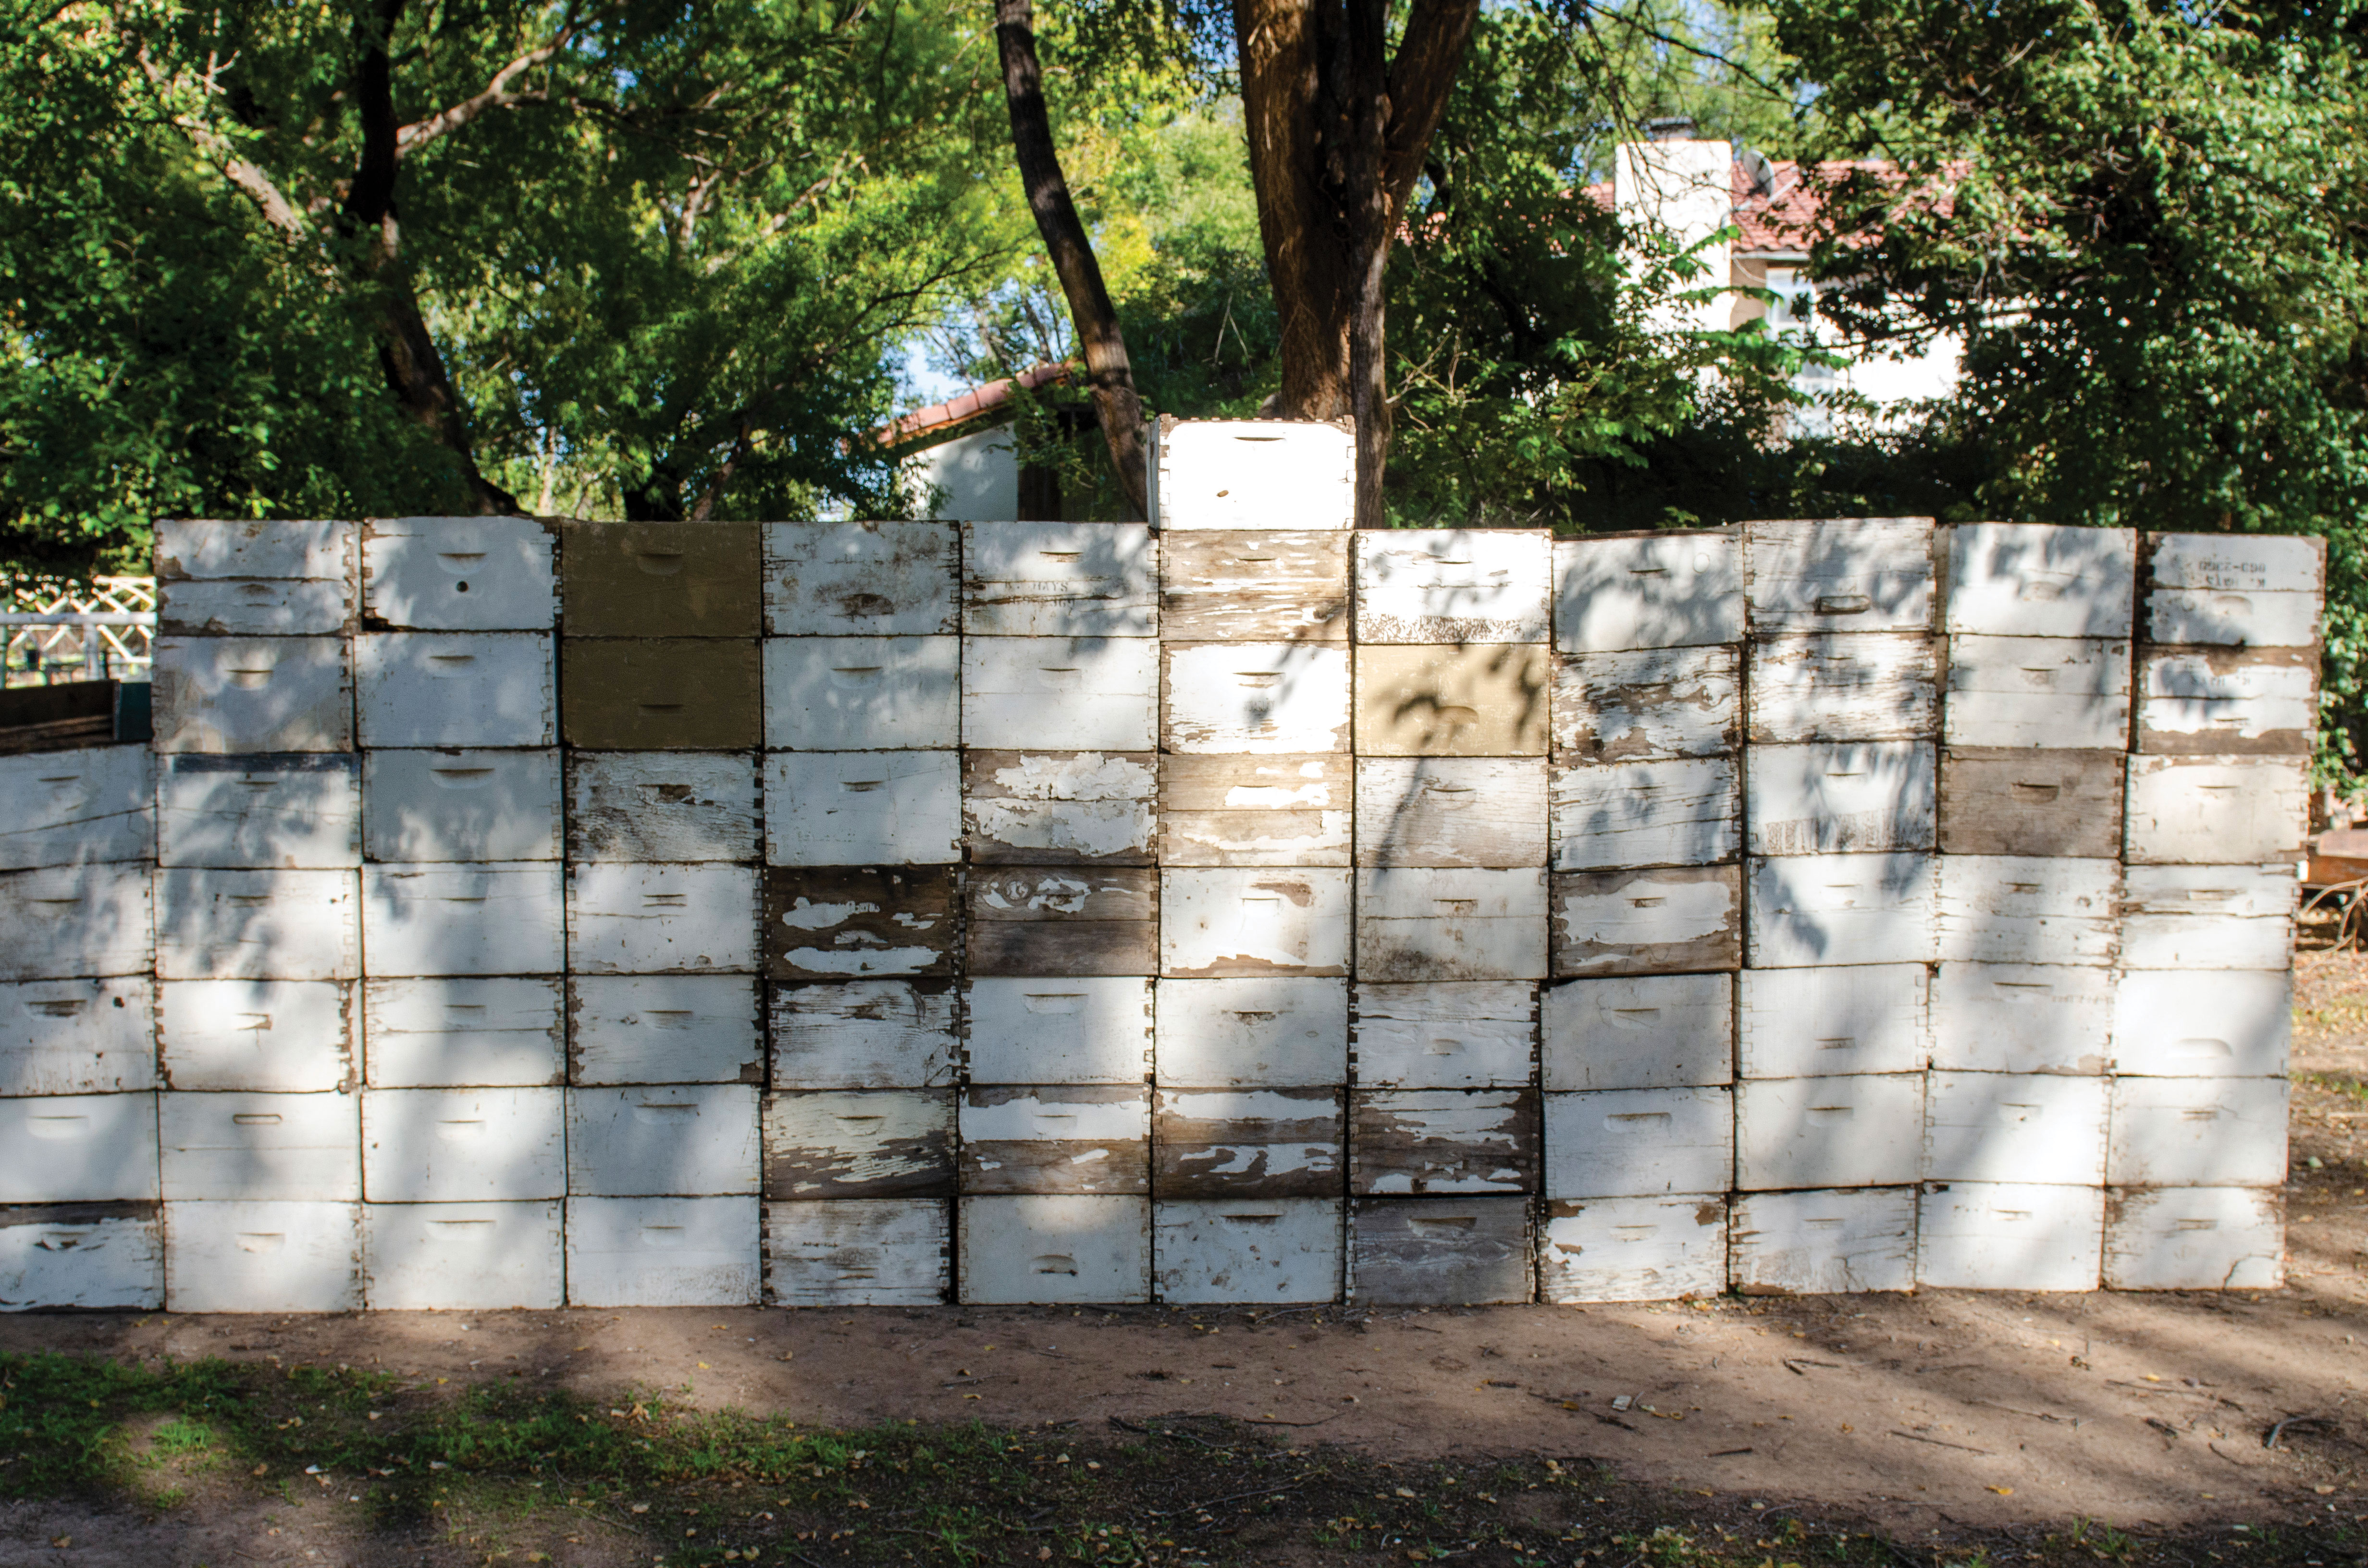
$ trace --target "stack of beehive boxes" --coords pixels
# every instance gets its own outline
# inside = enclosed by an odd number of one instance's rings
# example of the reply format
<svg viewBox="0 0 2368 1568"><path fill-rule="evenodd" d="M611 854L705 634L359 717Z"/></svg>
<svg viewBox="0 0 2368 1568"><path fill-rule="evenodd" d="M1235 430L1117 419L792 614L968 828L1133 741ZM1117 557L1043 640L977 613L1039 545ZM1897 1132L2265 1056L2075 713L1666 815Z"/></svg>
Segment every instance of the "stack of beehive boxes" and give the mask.
<svg viewBox="0 0 2368 1568"><path fill-rule="evenodd" d="M2323 540L2199 535L2148 536L2142 646L2137 664L2135 742L2128 767L2123 972L2115 1008L2104 1272L2106 1284L2124 1288L2267 1286L2280 1282L2291 998L2290 958L2307 758L2317 715L2317 631L2324 577Z"/></svg>
<svg viewBox="0 0 2368 1568"><path fill-rule="evenodd" d="M1360 533L1355 540L1357 696L1355 1087L1351 1094L1352 1294L1361 1301L1527 1301L1533 1290L1531 1206L1539 1183L1540 1111L1535 1084L1540 982L1545 977L1551 539L1544 529Z"/></svg>
<svg viewBox="0 0 2368 1568"><path fill-rule="evenodd" d="M1160 976L1157 991L1153 1178L1156 1290L1165 1301L1327 1301L1338 1294L1345 1210L1354 767L1351 752L1350 575L1351 461L1340 431L1212 423L1167 427L1161 453Z"/></svg>
<svg viewBox="0 0 2368 1568"><path fill-rule="evenodd" d="M763 596L758 526L747 523L677 525L569 523L561 529L563 726L569 749L567 1277L570 1301L598 1305L755 1302L760 1290L759 1113L766 1062L758 994L757 750L767 738L760 662Z"/></svg>
<svg viewBox="0 0 2368 1568"><path fill-rule="evenodd" d="M765 528L767 882L765 895L771 1078L765 1116L768 1299L785 1304L911 1304L942 1300L949 1282L957 1076L962 707L959 527L951 523L770 524Z"/></svg>
<svg viewBox="0 0 2368 1568"><path fill-rule="evenodd" d="M1725 1286L1734 1136L1732 1096L1736 971L1742 960L1740 755L1744 608L1740 540L1731 532L1577 540L1557 543L1553 732L1553 986L1544 995L1542 1078L1545 1102L1544 1214L1539 1246L1542 1296L1569 1301L1713 1292Z"/></svg>

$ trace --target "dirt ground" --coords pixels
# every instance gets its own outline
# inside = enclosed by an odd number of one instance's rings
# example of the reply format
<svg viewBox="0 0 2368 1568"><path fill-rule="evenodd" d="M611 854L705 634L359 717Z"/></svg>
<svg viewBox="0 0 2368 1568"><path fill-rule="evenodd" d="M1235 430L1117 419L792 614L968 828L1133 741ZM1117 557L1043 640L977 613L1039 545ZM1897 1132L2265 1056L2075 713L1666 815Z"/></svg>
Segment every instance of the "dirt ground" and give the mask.
<svg viewBox="0 0 2368 1568"><path fill-rule="evenodd" d="M460 1383L507 1379L609 1399L641 1388L679 1405L778 1412L822 1427L965 1421L1100 1434L1174 1415L1216 1414L1258 1424L1292 1446L1344 1446L1382 1460L1592 1459L1640 1482L1743 1505L1782 1505L1861 1518L1905 1541L2091 1518L2157 1535L2237 1522L2340 1526L2368 1519L2368 960L2305 954L2299 970L2288 1288L2260 1294L2034 1295L1965 1292L1606 1307L1261 1313L1258 1310L587 1311L312 1318L23 1315L0 1320L0 1348L353 1366ZM0 1563L89 1564L112 1557L48 1544L100 1524L60 1504L0 1506ZM203 1521L182 1521L172 1561L205 1562Z"/></svg>

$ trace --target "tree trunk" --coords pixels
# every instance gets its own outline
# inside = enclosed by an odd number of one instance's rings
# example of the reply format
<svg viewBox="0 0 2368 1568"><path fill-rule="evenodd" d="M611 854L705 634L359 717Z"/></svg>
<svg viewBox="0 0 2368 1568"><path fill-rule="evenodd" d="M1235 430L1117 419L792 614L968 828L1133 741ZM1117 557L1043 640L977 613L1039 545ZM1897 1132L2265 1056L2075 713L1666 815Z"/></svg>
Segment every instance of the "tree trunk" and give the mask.
<svg viewBox="0 0 2368 1568"><path fill-rule="evenodd" d="M353 87L363 132L362 149L342 212L348 236L359 244L353 267L359 280L379 291L375 311L381 367L400 406L454 456L479 514L520 513L518 499L485 477L476 465L467 415L430 334L407 270L402 263L395 199L399 125L392 91L391 39L406 0L380 0L375 12L361 23Z"/></svg>
<svg viewBox="0 0 2368 1568"><path fill-rule="evenodd" d="M1069 191L1050 128L1034 42L1030 0L996 0L996 32L1017 161L1030 209L1062 286L1083 352L1089 384L1110 460L1135 518L1148 517L1143 410L1121 330L1094 253Z"/></svg>
<svg viewBox="0 0 2368 1568"><path fill-rule="evenodd" d="M1286 419L1354 418L1358 445L1357 524L1384 527L1383 481L1393 424L1386 381L1385 269L1389 249L1476 21L1478 0L1415 0L1395 59L1386 58L1387 0L1235 0L1234 12L1251 171L1265 253L1280 320L1282 381L1273 410Z"/></svg>

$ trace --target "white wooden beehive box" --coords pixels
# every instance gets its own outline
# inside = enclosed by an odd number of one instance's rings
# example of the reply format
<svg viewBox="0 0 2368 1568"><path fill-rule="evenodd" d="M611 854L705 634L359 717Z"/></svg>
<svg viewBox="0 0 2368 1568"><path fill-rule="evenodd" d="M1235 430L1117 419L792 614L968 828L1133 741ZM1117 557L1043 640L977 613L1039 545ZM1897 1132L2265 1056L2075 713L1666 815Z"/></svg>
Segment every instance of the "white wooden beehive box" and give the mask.
<svg viewBox="0 0 2368 1568"><path fill-rule="evenodd" d="M354 686L360 744L366 747L489 746L545 747L557 744L553 639L549 633L404 631L364 634L356 640Z"/></svg>
<svg viewBox="0 0 2368 1568"><path fill-rule="evenodd" d="M325 753L228 757L184 753L162 758L157 785L159 860L164 867L288 869L350 868L360 865L362 805L358 756Z"/></svg>
<svg viewBox="0 0 2368 1568"><path fill-rule="evenodd" d="M534 518L504 517L373 518L362 527L362 608L371 622L401 630L478 631L545 631L556 624L559 610L552 527Z"/></svg>

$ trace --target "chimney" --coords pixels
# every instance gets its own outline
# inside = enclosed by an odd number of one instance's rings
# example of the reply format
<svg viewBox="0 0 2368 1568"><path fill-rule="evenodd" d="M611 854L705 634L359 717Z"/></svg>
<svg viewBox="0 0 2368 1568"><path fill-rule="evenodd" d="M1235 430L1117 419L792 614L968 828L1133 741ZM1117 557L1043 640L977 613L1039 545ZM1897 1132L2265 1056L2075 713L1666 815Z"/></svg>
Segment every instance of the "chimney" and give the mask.
<svg viewBox="0 0 2368 1568"><path fill-rule="evenodd" d="M1696 124L1691 117L1679 116L1648 119L1644 124L1646 139L1652 142L1688 142L1695 139Z"/></svg>

